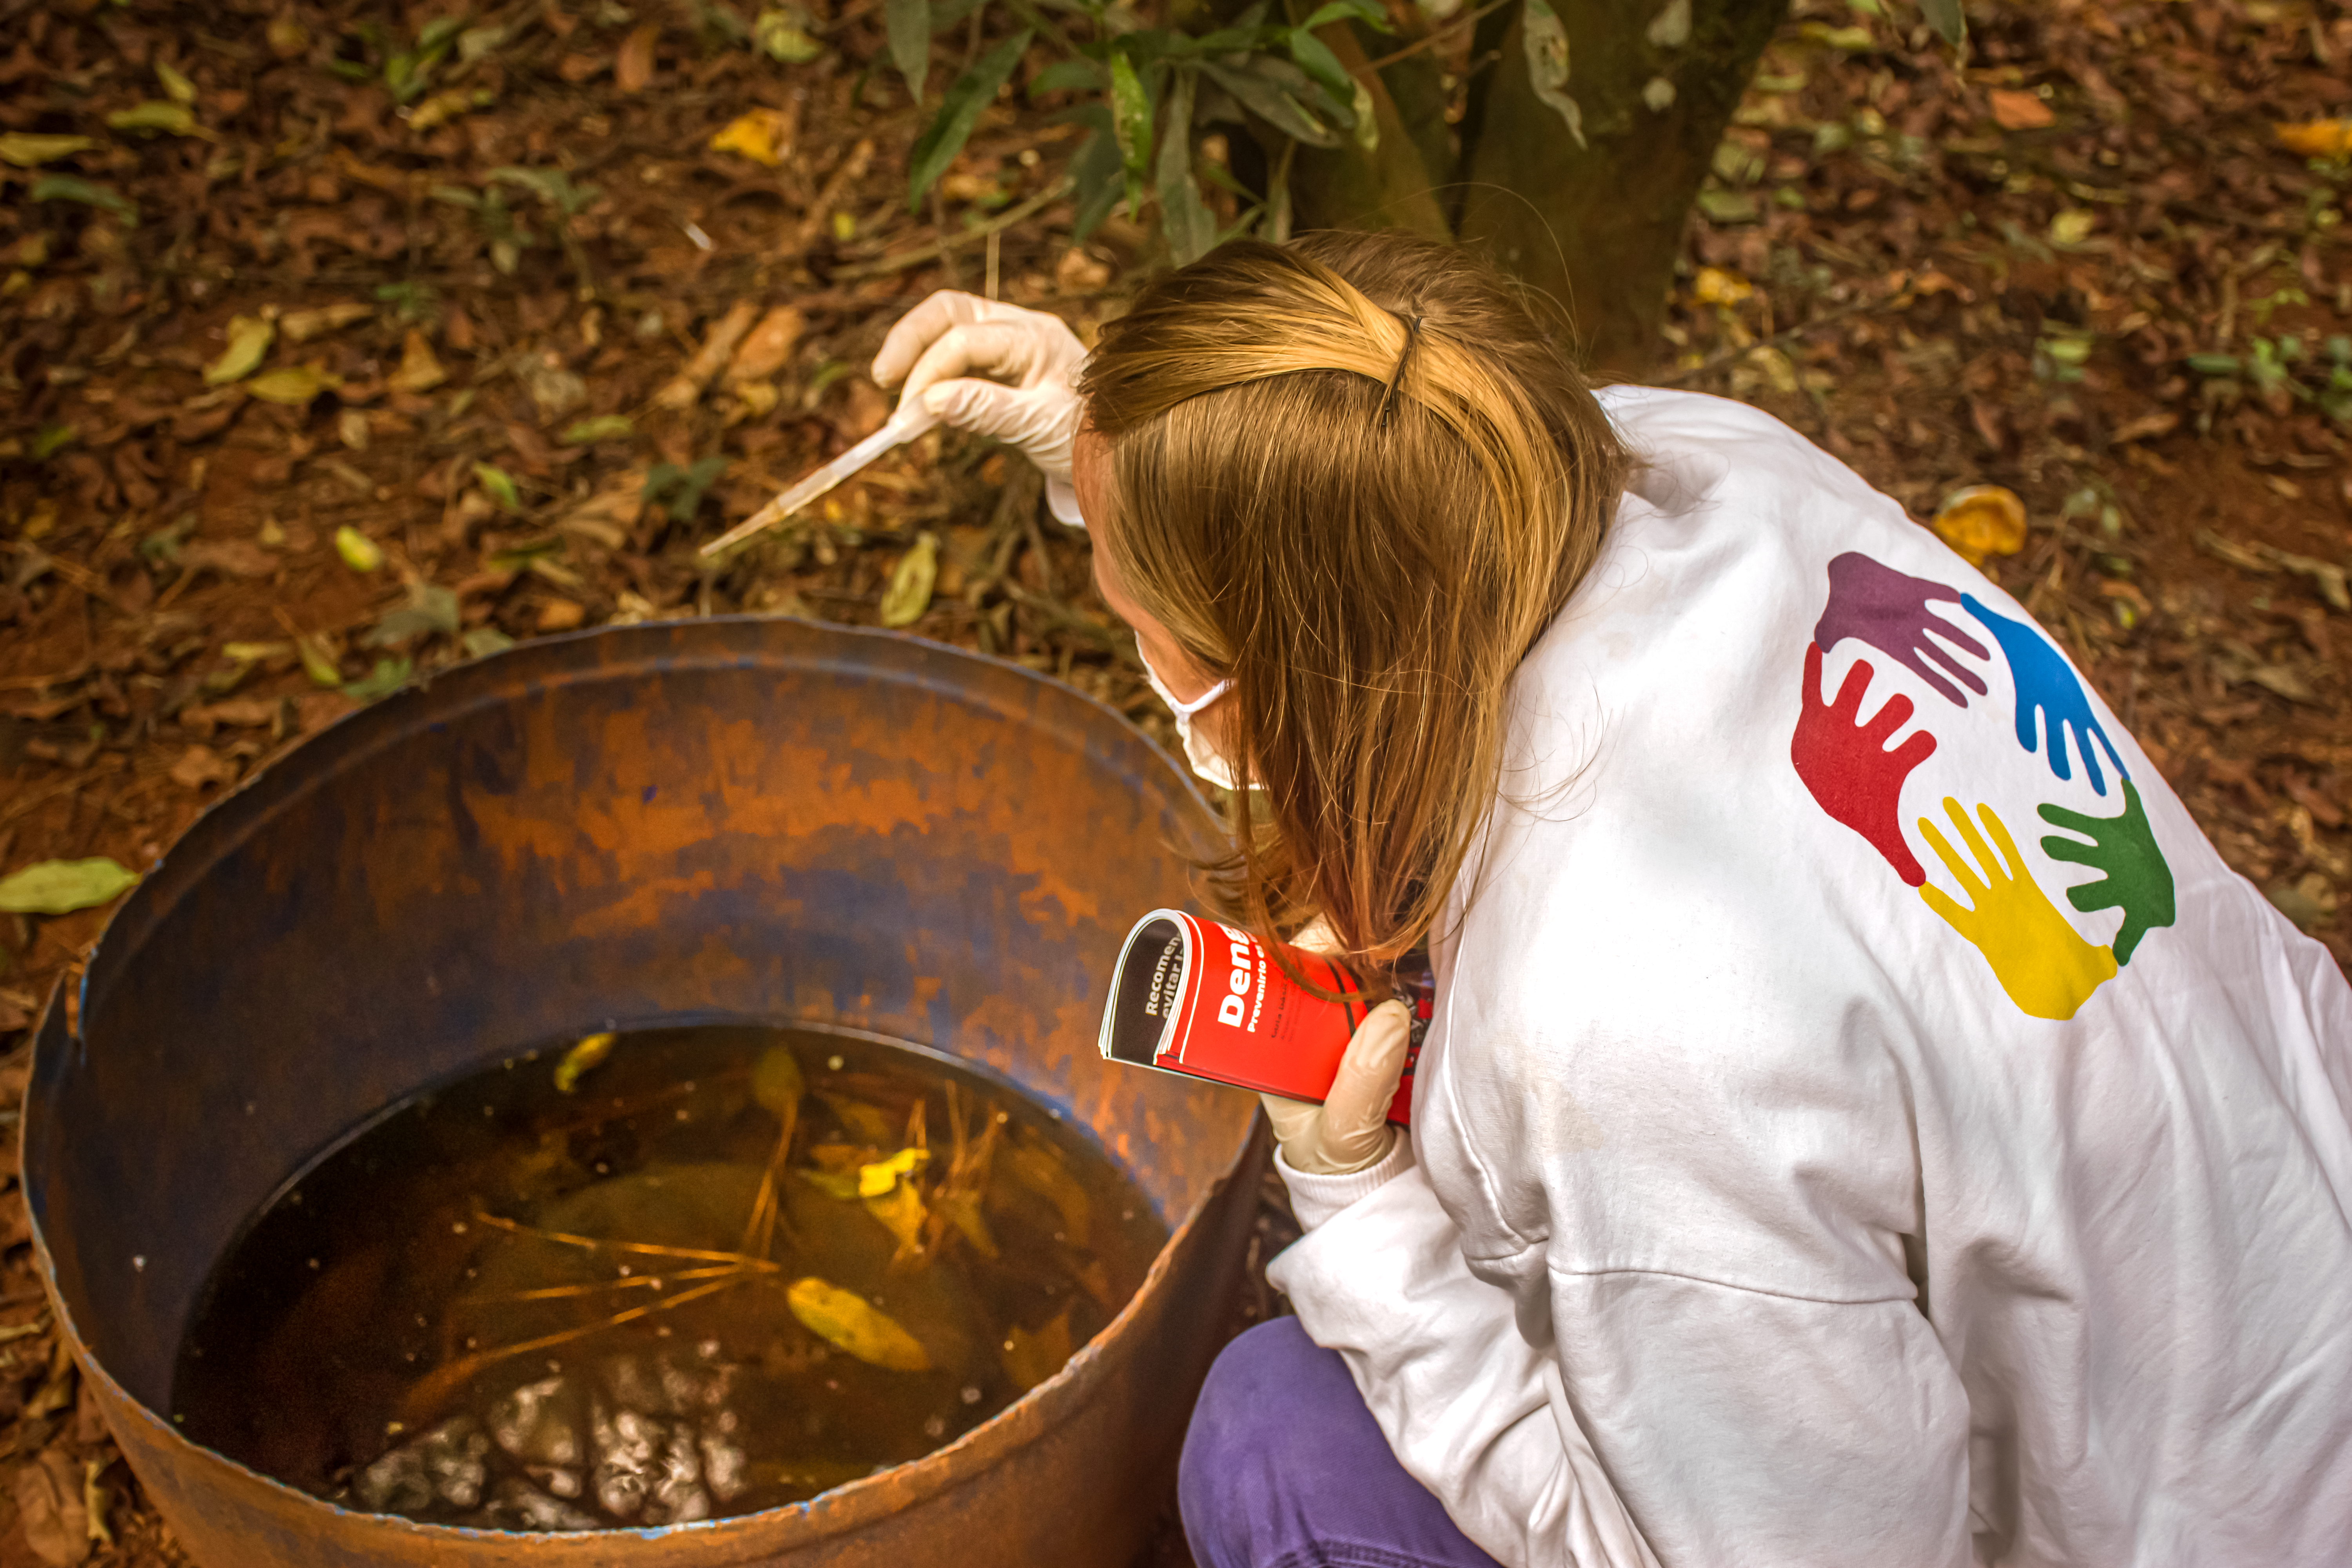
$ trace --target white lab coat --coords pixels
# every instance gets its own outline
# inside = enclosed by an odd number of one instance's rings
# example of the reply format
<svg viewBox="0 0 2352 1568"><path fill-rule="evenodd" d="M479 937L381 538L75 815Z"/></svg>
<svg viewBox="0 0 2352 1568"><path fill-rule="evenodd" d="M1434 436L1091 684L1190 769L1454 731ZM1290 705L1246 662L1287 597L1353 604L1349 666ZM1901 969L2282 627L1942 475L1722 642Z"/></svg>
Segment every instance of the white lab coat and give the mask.
<svg viewBox="0 0 2352 1568"><path fill-rule="evenodd" d="M1400 1459L1506 1565L1926 1568L1977 1563L2231 1568L2352 1562L2352 994L2333 962L2222 863L2148 760L2008 598L1851 472L1759 411L1703 396L1630 388L1603 395L1612 419L1643 458L1600 563L1523 664L1506 791L1436 950L1441 1002L1416 1081L1412 1146L1356 1177L1289 1177L1308 1232L1270 1270L1317 1342L1339 1350ZM1991 878L1943 805L1949 796L1989 846L1988 806L2016 845ZM1857 662L1872 666L1859 709L1832 703ZM2121 765L2148 826L2131 837ZM1968 889L1919 819L1980 882ZM1821 685L1802 695L1818 626Z"/></svg>

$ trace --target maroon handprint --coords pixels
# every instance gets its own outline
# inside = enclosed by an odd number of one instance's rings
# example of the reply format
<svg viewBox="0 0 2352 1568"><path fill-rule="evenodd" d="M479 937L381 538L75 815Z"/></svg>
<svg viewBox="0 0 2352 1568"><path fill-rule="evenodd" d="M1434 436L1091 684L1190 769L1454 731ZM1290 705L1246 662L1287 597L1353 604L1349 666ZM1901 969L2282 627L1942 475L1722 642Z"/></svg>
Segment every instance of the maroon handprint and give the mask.
<svg viewBox="0 0 2352 1568"><path fill-rule="evenodd" d="M1815 646L1826 654L1842 637L1853 637L1875 647L1915 672L1954 704L1965 707L1968 701L1945 676L1979 695L1988 693L1986 682L1928 637L1928 633L1979 658L1990 658L1991 651L1949 621L1928 612L1931 601L1960 604L1960 593L1933 581L1907 576L1858 552L1846 552L1829 563L1830 597L1814 632Z"/></svg>
<svg viewBox="0 0 2352 1568"><path fill-rule="evenodd" d="M1807 646L1802 704L1790 751L1795 769L1823 812L1864 837L1890 864L1907 885L1919 888L1925 881L1925 869L1905 841L1900 826L1899 797L1906 778L1937 748L1934 735L1918 731L1890 753L1885 742L1911 717L1914 706L1909 697L1896 693L1864 724L1859 710L1874 673L1871 664L1858 659L1847 673L1833 702L1824 705L1820 697L1824 653L1816 642Z"/></svg>

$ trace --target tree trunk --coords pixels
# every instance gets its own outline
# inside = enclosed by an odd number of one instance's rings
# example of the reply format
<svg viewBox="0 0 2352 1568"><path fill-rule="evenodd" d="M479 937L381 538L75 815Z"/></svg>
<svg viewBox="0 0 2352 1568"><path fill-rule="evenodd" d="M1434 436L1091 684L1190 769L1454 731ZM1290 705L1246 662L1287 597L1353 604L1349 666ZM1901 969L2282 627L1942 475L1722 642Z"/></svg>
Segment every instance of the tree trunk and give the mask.
<svg viewBox="0 0 2352 1568"><path fill-rule="evenodd" d="M1522 11L1510 7L1497 60L1472 87L1478 113L1463 149L1465 198L1453 225L1458 238L1486 247L1496 261L1556 300L1571 321L1587 361L1603 371L1634 375L1649 365L1686 216L1758 58L1786 11L1786 0L1692 0L1686 41L1654 40L1661 0L1557 0L1570 41L1570 69L1565 89L1580 107L1585 144L1580 148L1559 112L1535 95L1524 59ZM1675 89L1671 104L1654 110L1643 96L1659 79Z"/></svg>
<svg viewBox="0 0 2352 1568"><path fill-rule="evenodd" d="M1785 15L1789 0L1552 0L1570 38L1570 73L1563 89L1580 109L1584 145L1530 84L1520 5L1502 7L1479 22L1470 54L1476 66L1461 124L1447 127L1438 55L1427 49L1390 64L1367 79L1380 129L1376 148L1297 149L1290 176L1295 227L1393 227L1471 242L1559 306L1590 363L1612 374L1639 375L1651 363L1686 216L1762 49ZM1351 71L1406 42L1338 23L1318 31ZM1653 109L1643 92L1663 98L1660 80L1673 87L1672 101Z"/></svg>

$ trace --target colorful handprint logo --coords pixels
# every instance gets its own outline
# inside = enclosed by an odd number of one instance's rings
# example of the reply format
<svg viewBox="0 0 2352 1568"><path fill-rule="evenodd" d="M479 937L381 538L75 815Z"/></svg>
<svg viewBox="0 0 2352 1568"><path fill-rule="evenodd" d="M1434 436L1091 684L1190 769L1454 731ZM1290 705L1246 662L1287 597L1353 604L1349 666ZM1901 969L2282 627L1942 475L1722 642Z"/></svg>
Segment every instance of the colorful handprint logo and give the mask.
<svg viewBox="0 0 2352 1568"><path fill-rule="evenodd" d="M1993 612L1971 594L1898 572L1856 552L1829 563L1829 599L1807 647L1790 762L1823 813L1863 837L1951 929L1976 948L2011 1002L2030 1016L2067 1020L2133 955L2149 931L2174 923L2175 885L2137 789L2077 675L2037 627ZM1990 663L1994 651L1931 605L1955 605L1989 634L2009 672L2015 699L2012 734L2027 754L2039 754L2058 781L2072 782L2076 759L2094 794L2109 794L2099 752L2118 776L2126 805L2118 816L2099 817L2046 802L2037 811L2055 833L2039 841L2049 859L2092 868L2103 876L2066 889L2066 900L2078 911L2119 910L2123 921L2109 946L2084 939L2038 884L2000 815L1981 803L1973 820L1954 797L1943 801L1960 848L1928 817L1915 819L1919 837L1948 872L1961 898L1931 884L1902 826L1901 792L1911 774L1939 749L1937 736L1921 728L1890 751L1886 742L1914 717L1913 700L1898 692L1865 720L1861 710L1875 671L1866 659L1853 663L1832 699L1822 694L1825 656L1848 637L1874 648L1964 711L1992 689L1960 656Z"/></svg>

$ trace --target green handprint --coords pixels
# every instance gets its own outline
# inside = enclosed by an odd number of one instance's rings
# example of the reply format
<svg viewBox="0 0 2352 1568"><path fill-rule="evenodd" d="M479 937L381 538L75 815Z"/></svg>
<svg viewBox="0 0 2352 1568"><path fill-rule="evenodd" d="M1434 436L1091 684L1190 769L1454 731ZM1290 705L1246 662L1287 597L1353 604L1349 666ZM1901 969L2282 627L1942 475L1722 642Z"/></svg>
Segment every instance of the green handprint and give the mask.
<svg viewBox="0 0 2352 1568"><path fill-rule="evenodd" d="M1973 867L1964 862L1928 818L1917 821L1922 835L1972 901L1972 908L1960 905L1931 883L1919 889L1929 907L1981 952L2011 1000L2030 1016L2058 1021L2069 1020L2098 986L2118 972L2111 951L2087 943L2049 900L2032 879L2005 826L1988 805L1978 810L2000 855L1996 858L1956 799L1947 797L1944 806L1978 863Z"/></svg>
<svg viewBox="0 0 2352 1568"><path fill-rule="evenodd" d="M2105 872L2104 878L2070 887L2066 895L2074 908L2086 912L2111 908L2122 910L2125 918L2111 945L2116 963L2125 964L2147 930L2175 923L2175 888L2168 866L2157 845L2138 792L2128 780L2124 781L2125 811L2116 817L2095 817L2051 804L2039 806L2040 815L2051 825L2092 840L2088 846L2055 835L2042 837L2042 848L2052 859L2081 864Z"/></svg>

